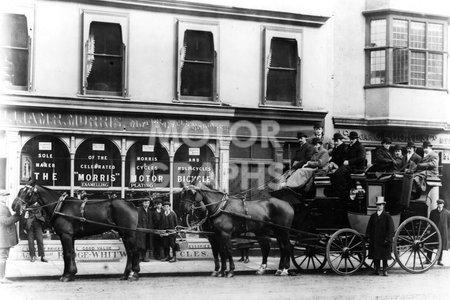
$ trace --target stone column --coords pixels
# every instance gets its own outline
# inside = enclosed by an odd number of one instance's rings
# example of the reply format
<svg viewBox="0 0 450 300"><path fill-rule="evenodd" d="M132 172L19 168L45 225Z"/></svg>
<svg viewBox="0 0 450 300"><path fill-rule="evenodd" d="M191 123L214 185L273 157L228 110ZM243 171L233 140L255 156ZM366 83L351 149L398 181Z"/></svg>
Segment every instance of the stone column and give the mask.
<svg viewBox="0 0 450 300"><path fill-rule="evenodd" d="M126 139L124 138L122 138L121 143L121 198L124 199L125 199L125 175L126 169L125 171L126 165L125 166L126 159L126 151L127 153L126 144Z"/></svg>
<svg viewBox="0 0 450 300"><path fill-rule="evenodd" d="M76 140L75 136L71 136L70 139L70 150L69 148L70 154L70 197L74 197L75 176L75 162L76 144Z"/></svg>
<svg viewBox="0 0 450 300"><path fill-rule="evenodd" d="M20 168L21 170L20 161L21 147L20 140L20 136L18 131L14 130L10 130L5 133L5 142L6 147L2 151L2 152L6 158L5 186L5 189L11 194L9 199L14 199L19 189L20 181Z"/></svg>
<svg viewBox="0 0 450 300"><path fill-rule="evenodd" d="M228 193L229 191L229 151L231 139L228 138L217 141L219 142L219 170L220 168L218 183L218 189L224 192Z"/></svg>

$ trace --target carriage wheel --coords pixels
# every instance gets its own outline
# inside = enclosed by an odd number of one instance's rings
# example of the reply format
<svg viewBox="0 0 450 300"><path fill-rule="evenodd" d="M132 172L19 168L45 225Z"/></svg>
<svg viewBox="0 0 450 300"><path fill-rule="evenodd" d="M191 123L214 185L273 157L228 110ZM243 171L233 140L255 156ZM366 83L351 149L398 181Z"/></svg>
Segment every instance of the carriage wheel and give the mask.
<svg viewBox="0 0 450 300"><path fill-rule="evenodd" d="M311 240L312 244L307 244L307 241L302 241L303 243L296 242L292 247L291 251L291 255L292 261L295 267L300 271L321 270L324 266L326 262L326 257L323 246L321 247L312 243L315 242Z"/></svg>
<svg viewBox="0 0 450 300"><path fill-rule="evenodd" d="M327 244L326 253L329 266L334 272L340 275L349 275L359 270L364 263L366 250L365 247L365 243L363 237L356 231L352 229L340 229L331 236Z"/></svg>
<svg viewBox="0 0 450 300"><path fill-rule="evenodd" d="M394 241L394 252L396 260L403 269L411 273L423 273L432 267L436 262L438 258L438 254L442 251L442 242L440 234L436 225L426 217L416 216L407 219L401 224L395 234Z"/></svg>

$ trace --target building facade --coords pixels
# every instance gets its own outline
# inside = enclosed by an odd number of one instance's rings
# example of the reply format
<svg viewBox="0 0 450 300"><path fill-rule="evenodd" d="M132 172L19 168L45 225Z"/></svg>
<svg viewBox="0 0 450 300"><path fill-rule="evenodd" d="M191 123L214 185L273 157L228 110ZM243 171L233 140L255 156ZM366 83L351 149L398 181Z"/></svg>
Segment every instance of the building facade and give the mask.
<svg viewBox="0 0 450 300"><path fill-rule="evenodd" d="M171 201L176 200L176 192L184 185L201 181L233 194L244 194L253 199L266 196L272 179L276 178L295 150L298 130L313 134L313 123L324 122L326 135L357 130L370 153L385 135L404 146L411 139L420 147L422 140L430 140L439 153L442 178L441 196L450 199L450 107L448 68L449 16L442 1L432 1L425 7L421 1L283 1L283 4L265 1L252 4L239 1L176 1L172 0L118 1L99 0L87 1L23 0L1 7L2 67L0 133L0 188L15 192L31 178L55 190L73 195L79 190L85 190L89 198L100 199L115 194L123 198L147 197L149 192L166 193Z"/></svg>

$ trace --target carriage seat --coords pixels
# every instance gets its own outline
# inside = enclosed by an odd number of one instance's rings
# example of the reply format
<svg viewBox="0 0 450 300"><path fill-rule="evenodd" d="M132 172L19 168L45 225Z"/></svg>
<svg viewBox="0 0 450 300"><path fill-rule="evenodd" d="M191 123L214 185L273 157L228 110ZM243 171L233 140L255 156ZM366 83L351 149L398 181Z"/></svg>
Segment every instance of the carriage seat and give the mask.
<svg viewBox="0 0 450 300"><path fill-rule="evenodd" d="M365 173L354 173L350 174L351 179L357 181L362 180L366 180L367 178Z"/></svg>
<svg viewBox="0 0 450 300"><path fill-rule="evenodd" d="M321 176L315 176L314 179L314 184L316 188L316 197L325 197L325 188L329 186L331 186L331 181L329 176L323 175Z"/></svg>

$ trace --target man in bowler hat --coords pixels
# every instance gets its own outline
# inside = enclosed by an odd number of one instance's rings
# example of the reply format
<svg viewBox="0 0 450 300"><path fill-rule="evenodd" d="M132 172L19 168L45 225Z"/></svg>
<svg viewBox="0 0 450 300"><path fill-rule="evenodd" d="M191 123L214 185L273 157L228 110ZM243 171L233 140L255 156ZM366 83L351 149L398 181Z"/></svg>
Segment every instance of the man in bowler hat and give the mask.
<svg viewBox="0 0 450 300"><path fill-rule="evenodd" d="M383 260L383 268L382 272L383 276L388 276L387 270L388 266L387 261L391 259L392 243L394 232L394 226L392 217L385 211L386 202L384 201L384 197L380 196L376 200L377 211L371 215L367 226L366 233L369 243L369 258L373 260L375 271L374 269L373 275L380 275L380 260Z"/></svg>
<svg viewBox="0 0 450 300"><path fill-rule="evenodd" d="M444 200L438 198L437 203L437 208L430 212L430 220L434 222L438 228L441 235L442 245L442 251L438 255L438 260L437 264L444 267L442 260L444 250L446 251L450 248L449 246L448 233L450 225L450 212L444 208ZM428 258L431 259L431 252L428 252Z"/></svg>

